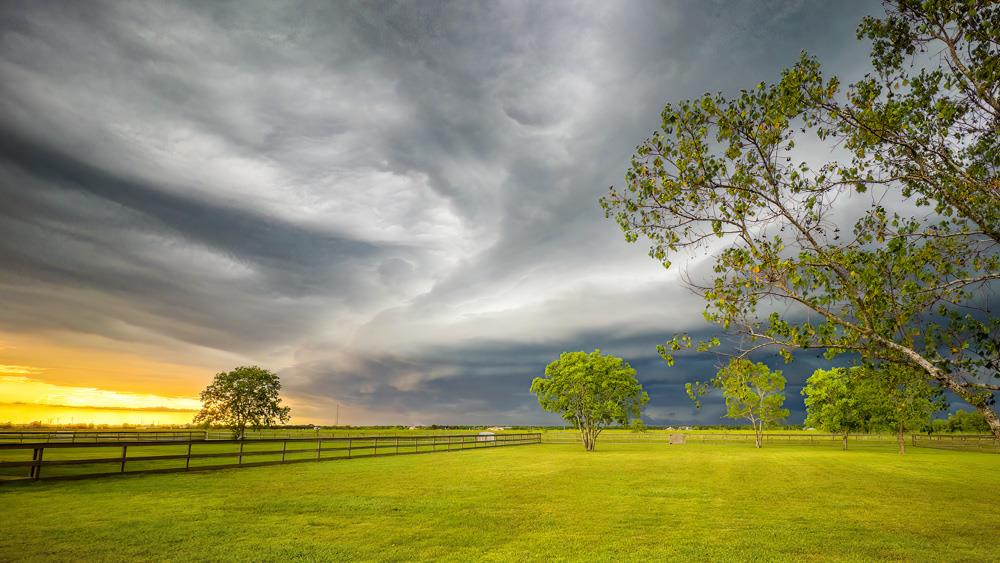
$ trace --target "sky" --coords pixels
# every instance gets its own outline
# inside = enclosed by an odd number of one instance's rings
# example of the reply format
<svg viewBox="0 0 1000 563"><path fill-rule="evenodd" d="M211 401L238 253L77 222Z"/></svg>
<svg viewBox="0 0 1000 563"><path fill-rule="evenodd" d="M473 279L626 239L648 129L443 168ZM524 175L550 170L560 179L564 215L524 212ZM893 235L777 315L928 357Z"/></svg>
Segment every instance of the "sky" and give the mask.
<svg viewBox="0 0 1000 563"><path fill-rule="evenodd" d="M277 371L295 423L388 424L559 424L559 417L543 412L527 388L562 351L599 349L628 359L652 398L645 415L648 424L722 424L718 397L696 410L682 389L685 382L710 377L716 358L684 353L673 368L661 362L654 347L678 331L711 336L701 302L639 244L628 244L597 204L610 185L620 185L634 147L657 128L664 103L772 82L805 51L820 58L826 71L848 81L867 72L867 47L853 33L863 15L881 10L877 2L775 2L224 2L4 2L0 7L0 421L173 423L189 421L199 393L217 372L252 363ZM802 379L825 363L813 354L784 367L792 421L802 421Z"/></svg>

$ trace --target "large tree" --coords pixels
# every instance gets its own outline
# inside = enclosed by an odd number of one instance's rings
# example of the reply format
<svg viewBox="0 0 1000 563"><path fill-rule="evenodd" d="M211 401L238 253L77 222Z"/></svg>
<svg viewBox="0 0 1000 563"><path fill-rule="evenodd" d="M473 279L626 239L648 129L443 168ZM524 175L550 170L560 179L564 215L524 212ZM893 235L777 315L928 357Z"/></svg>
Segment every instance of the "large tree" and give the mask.
<svg viewBox="0 0 1000 563"><path fill-rule="evenodd" d="M848 450L848 438L851 432L871 431L878 423L878 418L883 405L871 380L865 377L860 368L847 368L840 367L827 370L816 370L808 379L802 390L805 400L806 412L805 425L819 428L825 431L842 435L843 449Z"/></svg>
<svg viewBox="0 0 1000 563"><path fill-rule="evenodd" d="M686 389L689 396L700 406L700 398L713 387L721 391L727 408L726 417L736 419L745 419L750 422L755 433L755 446L760 449L763 445L763 429L789 416L788 409L783 408L785 379L781 371L772 371L764 363L756 363L740 358L732 358L728 364L719 370L709 383L700 383L687 384Z"/></svg>
<svg viewBox="0 0 1000 563"><path fill-rule="evenodd" d="M870 394L871 399L882 405L877 410L877 423L896 434L899 454L905 454L905 433L919 430L929 425L933 414L944 409L947 405L939 386L932 385L925 373L905 365L895 364L887 364L876 367L865 367L864 371L874 392Z"/></svg>
<svg viewBox="0 0 1000 563"><path fill-rule="evenodd" d="M231 371L218 373L211 384L200 395L203 406L194 419L195 423L222 424L232 429L234 439L244 439L247 426L257 429L270 426L276 423L287 423L290 417L290 408L280 404L279 392L281 387L279 378L275 373L257 366L240 366Z"/></svg>
<svg viewBox="0 0 1000 563"><path fill-rule="evenodd" d="M925 374L908 366L896 364L885 364L878 366L870 365L815 371L808 379L802 391L807 411L806 425L819 427L827 431L842 434L844 450L848 445L848 437L851 432L888 430L896 434L899 454L905 453L905 433L923 428L929 423L934 412L941 410L945 405L940 388L931 384Z"/></svg>
<svg viewBox="0 0 1000 563"><path fill-rule="evenodd" d="M546 367L544 377L534 378L530 391L537 395L539 403L545 410L559 414L580 431L583 444L587 451L592 451L602 430L612 424L626 424L629 415L639 418L642 406L648 403L649 398L635 377L636 371L622 359L596 350L588 354L584 352L566 352Z"/></svg>
<svg viewBox="0 0 1000 563"><path fill-rule="evenodd" d="M988 432L988 427L982 417L978 412L969 412L959 409L945 420L940 421L944 431L950 432L977 433Z"/></svg>
<svg viewBox="0 0 1000 563"><path fill-rule="evenodd" d="M691 275L686 281L707 300L706 319L750 336L742 354L773 344L788 361L796 348L821 348L830 356L851 351L871 361L910 365L977 408L1000 440L1000 421L992 407L1000 369L1000 325L988 312L976 310L1000 270L997 254L998 160L997 80L998 10L991 2L899 2L881 19L865 19L858 33L875 41L872 57L876 73L842 92L837 78L823 78L817 61L805 55L773 85L761 84L732 98L717 94L665 106L660 129L637 148L623 189L612 188L601 204L618 221L628 241L649 239L651 256L669 267L678 253L702 248L715 256L713 275L707 283ZM815 165L815 156L796 149L804 141L814 146L844 147L847 157ZM940 44L950 53L941 60L929 58L916 71L904 66L905 55ZM673 352L693 343L682 334L660 349L670 364ZM898 209L931 204L933 212L893 213L883 203L896 199Z"/></svg>

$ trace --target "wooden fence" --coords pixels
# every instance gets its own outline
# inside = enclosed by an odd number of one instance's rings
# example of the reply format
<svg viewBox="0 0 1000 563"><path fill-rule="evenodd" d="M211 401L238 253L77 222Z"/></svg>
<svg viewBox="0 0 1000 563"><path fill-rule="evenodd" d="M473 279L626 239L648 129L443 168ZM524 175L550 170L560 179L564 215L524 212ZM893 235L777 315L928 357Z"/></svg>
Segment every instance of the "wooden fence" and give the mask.
<svg viewBox="0 0 1000 563"><path fill-rule="evenodd" d="M972 451L978 451L994 453L1000 453L1000 441L996 440L994 436L990 435L916 435L912 435L912 445L918 447Z"/></svg>
<svg viewBox="0 0 1000 563"><path fill-rule="evenodd" d="M233 431L224 429L174 429L172 430L42 430L0 431L0 443L69 442L74 443L99 442L205 440L233 440ZM357 437L407 435L416 432L408 430L331 429L246 429L245 440L297 438L324 438ZM471 431L467 430L439 430L430 432L441 435L458 435L467 434Z"/></svg>
<svg viewBox="0 0 1000 563"><path fill-rule="evenodd" d="M0 469L27 470L27 475L20 473L6 478L39 480L45 474L45 479L73 479L125 473L159 473L257 466L450 451L542 443L540 433L510 433L487 435L461 435L334 437L239 440L205 440L77 442L9 443L0 444L0 455L20 454L24 459L0 461ZM94 466L106 469L100 471L90 471ZM236 460L220 464L216 461Z"/></svg>
<svg viewBox="0 0 1000 563"><path fill-rule="evenodd" d="M689 443L712 442L729 442L752 443L755 437L753 433L724 433L659 432L627 434L616 433L602 434L597 441L605 443L669 443L671 436L679 435L684 436L684 442ZM764 443L787 444L831 444L838 445L842 444L843 436L839 434L774 433L763 433ZM849 443L895 443L896 435L880 434L850 434ZM562 432L550 432L543 435L543 443L577 443L581 441L578 433Z"/></svg>
<svg viewBox="0 0 1000 563"><path fill-rule="evenodd" d="M676 443L753 443L754 433L734 433L648 432L634 434L610 433L599 437L599 443L620 444L656 443L669 444L671 436L684 436ZM992 435L910 435L909 444L918 447L929 447L976 451L992 451L1000 453L1000 447ZM843 443L843 434L782 433L763 433L764 445L825 445L841 447ZM897 438L894 434L849 434L848 439L849 447L866 446L895 446ZM566 431L556 431L543 434L543 443L580 443L579 433Z"/></svg>
<svg viewBox="0 0 1000 563"><path fill-rule="evenodd" d="M64 431L39 431L0 431L0 444L7 443L37 443L41 442L50 443L79 443L155 441L187 441L207 439L208 435L205 430L171 430L163 431L125 430L115 431L111 430L91 431L68 430Z"/></svg>

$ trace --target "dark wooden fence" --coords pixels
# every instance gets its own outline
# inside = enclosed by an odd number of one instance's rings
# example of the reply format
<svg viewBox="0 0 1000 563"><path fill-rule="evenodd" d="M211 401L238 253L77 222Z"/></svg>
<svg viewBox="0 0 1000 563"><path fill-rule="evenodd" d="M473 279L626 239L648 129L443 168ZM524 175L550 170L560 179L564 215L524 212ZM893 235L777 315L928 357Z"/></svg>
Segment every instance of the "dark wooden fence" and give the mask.
<svg viewBox="0 0 1000 563"><path fill-rule="evenodd" d="M42 430L0 431L0 443L68 442L73 443L97 442L152 441L221 440L233 439L233 431L224 429L169 429L160 430ZM245 440L296 438L322 438L384 436L399 434L405 435L413 431L390 431L390 435L384 431L360 429L322 429L318 430L306 429L277 429L246 429ZM471 430L462 431L440 431L441 435L448 434L460 435Z"/></svg>
<svg viewBox="0 0 1000 563"><path fill-rule="evenodd" d="M598 439L599 443L669 443L671 436L679 435L684 437L684 443L725 442L754 443L754 433L732 433L648 432L623 434L619 433L602 434ZM842 445L843 436L839 434L779 433L770 433L764 432L763 437L764 444L827 445ZM850 444L876 444L895 443L897 436L888 434L851 434L848 438ZM545 434L543 439L544 443L579 443L581 440L578 433L558 431Z"/></svg>
<svg viewBox="0 0 1000 563"><path fill-rule="evenodd" d="M25 459L0 461L0 469L26 470L27 474L7 476L16 479L73 479L125 473L159 473L257 466L451 451L542 443L540 433L509 433L486 435L454 435L335 437L238 440L199 440L10 443L0 444L0 454L20 453ZM235 460L228 463L215 463L223 460ZM95 466L104 470L90 471ZM163 450L172 452L162 455Z"/></svg>
<svg viewBox="0 0 1000 563"><path fill-rule="evenodd" d="M44 442L49 443L66 442L70 443L144 441L182 441L203 440L207 438L207 432L203 430L131 431L127 430L115 431L111 430L89 431L68 430L64 431L39 431L0 431L0 443L33 443Z"/></svg>
<svg viewBox="0 0 1000 563"><path fill-rule="evenodd" d="M684 436L680 443L719 443L723 442L752 444L754 440L754 433L748 433L646 432L648 433L612 433L601 435L599 443L616 444L658 443L665 444L670 443L670 436ZM908 443L916 447L923 447L1000 453L1000 446L992 435L974 435L947 434L943 435L912 435L907 437ZM765 432L762 439L766 445L810 445L843 447L843 434L795 433L769 433ZM848 439L849 447L870 446L895 447L897 440L896 434L849 434ZM567 431L556 431L543 434L543 443L580 443L579 433Z"/></svg>
<svg viewBox="0 0 1000 563"><path fill-rule="evenodd" d="M994 436L990 435L916 435L912 435L912 445L918 447L972 451L978 451L994 453L1000 453L1000 441L996 440Z"/></svg>

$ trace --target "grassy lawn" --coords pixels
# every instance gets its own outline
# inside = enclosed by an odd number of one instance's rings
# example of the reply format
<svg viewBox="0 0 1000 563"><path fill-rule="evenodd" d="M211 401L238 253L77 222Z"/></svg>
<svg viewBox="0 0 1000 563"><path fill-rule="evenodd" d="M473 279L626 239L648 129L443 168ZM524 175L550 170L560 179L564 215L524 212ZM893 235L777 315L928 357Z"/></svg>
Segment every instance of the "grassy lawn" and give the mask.
<svg viewBox="0 0 1000 563"><path fill-rule="evenodd" d="M368 559L543 560L757 559L762 560L1000 560L1000 455L918 449L901 458L888 447L844 452L826 447L780 446L759 451L742 444L693 444L678 446L598 443L598 451L588 454L575 445L541 445L186 474L139 475L69 482L7 483L0 487L0 560Z"/></svg>

